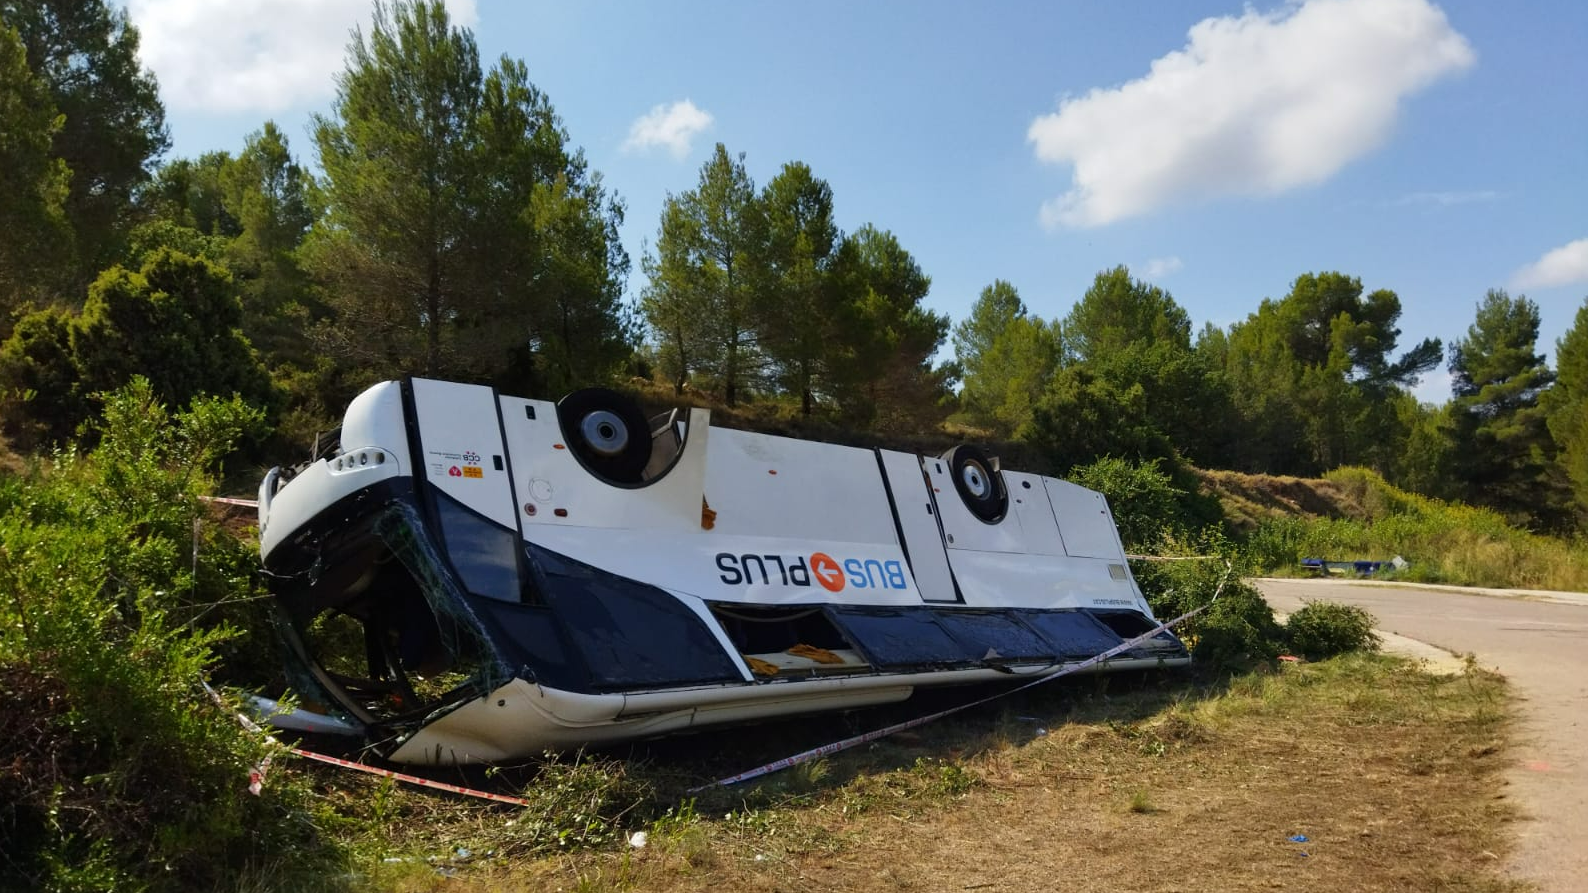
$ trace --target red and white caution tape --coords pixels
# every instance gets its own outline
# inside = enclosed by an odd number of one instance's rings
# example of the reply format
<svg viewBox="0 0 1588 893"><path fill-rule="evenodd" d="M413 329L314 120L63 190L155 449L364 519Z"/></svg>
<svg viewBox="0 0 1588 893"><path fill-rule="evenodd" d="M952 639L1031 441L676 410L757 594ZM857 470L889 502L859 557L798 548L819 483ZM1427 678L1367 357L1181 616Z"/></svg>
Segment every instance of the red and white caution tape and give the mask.
<svg viewBox="0 0 1588 893"><path fill-rule="evenodd" d="M324 763L396 780L410 784L491 801L526 807L531 805L527 799L454 785L317 753L294 747L288 749L295 755Z"/></svg>
<svg viewBox="0 0 1588 893"><path fill-rule="evenodd" d="M251 508L257 508L258 504L256 500L251 500L227 497L217 497L205 496L200 498L202 501Z"/></svg>
<svg viewBox="0 0 1588 893"><path fill-rule="evenodd" d="M531 802L521 798L463 787L322 754L296 747L286 747L287 752L307 759L392 779L410 784L491 801L527 807ZM248 791L256 796L261 794L272 757L267 756L249 771ZM265 731L259 724L245 714L239 712L234 714L239 723L250 732L261 733ZM217 705L226 710L225 702L214 688L204 681L203 687Z"/></svg>
<svg viewBox="0 0 1588 893"><path fill-rule="evenodd" d="M1207 606L1195 609L1083 661L1066 667L1036 680L987 697L822 746L778 760L750 770L690 789L688 793L697 793L713 787L727 786L763 776L886 737L895 733L917 727L951 715L1089 668L1120 654L1202 612Z"/></svg>

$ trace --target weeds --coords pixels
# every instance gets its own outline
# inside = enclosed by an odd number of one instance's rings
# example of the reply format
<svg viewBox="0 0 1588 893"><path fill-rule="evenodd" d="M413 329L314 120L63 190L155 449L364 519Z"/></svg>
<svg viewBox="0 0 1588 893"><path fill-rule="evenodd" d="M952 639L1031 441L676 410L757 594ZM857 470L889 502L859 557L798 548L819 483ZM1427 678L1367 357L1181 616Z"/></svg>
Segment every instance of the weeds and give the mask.
<svg viewBox="0 0 1588 893"><path fill-rule="evenodd" d="M1150 814L1158 812L1158 808L1153 804L1147 791L1139 789L1133 792L1127 805L1127 811L1134 814Z"/></svg>
<svg viewBox="0 0 1588 893"><path fill-rule="evenodd" d="M1272 517L1259 521L1244 542L1257 567L1267 572L1294 573L1303 557L1386 559L1400 554L1410 563L1401 571L1381 571L1382 578L1458 585L1588 591L1588 544L1539 535L1510 526L1502 516L1489 510L1429 498L1399 490L1364 468L1341 468L1325 476L1334 491L1360 513L1360 517Z"/></svg>
<svg viewBox="0 0 1588 893"><path fill-rule="evenodd" d="M566 757L548 752L537 776L521 793L530 802L511 833L500 842L505 854L532 854L572 848L602 847L624 838L624 818L654 802L657 794L647 779L629 771L629 764L621 760L592 758L581 752Z"/></svg>
<svg viewBox="0 0 1588 893"><path fill-rule="evenodd" d="M99 448L91 455L64 451L23 478L0 479L0 726L0 854L0 886L42 889L163 889L220 886L289 852L303 864L338 860L309 817L309 792L279 773L262 797L247 794L248 771L275 749L262 735L245 731L205 698L199 684L224 648L240 655L248 647L230 624L229 604L250 585L241 563L247 550L221 536L207 545L194 531L211 468L238 434L258 417L235 401L203 401L174 417L154 401L146 381L106 396Z"/></svg>
<svg viewBox="0 0 1588 893"><path fill-rule="evenodd" d="M961 763L918 757L910 770L918 790L929 799L948 800L960 797L981 783L979 777Z"/></svg>

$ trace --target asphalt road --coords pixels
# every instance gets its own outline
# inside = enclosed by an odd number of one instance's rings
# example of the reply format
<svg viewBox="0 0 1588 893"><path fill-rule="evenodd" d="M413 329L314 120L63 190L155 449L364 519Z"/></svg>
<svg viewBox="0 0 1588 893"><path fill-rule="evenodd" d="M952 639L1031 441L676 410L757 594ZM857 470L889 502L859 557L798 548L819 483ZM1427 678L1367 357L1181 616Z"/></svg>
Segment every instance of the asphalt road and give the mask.
<svg viewBox="0 0 1588 893"><path fill-rule="evenodd" d="M1512 767L1509 771L1510 793L1527 818L1517 825L1519 841L1508 868L1517 876L1532 881L1548 893L1574 893L1588 886L1588 595L1535 596L1466 594L1447 590L1358 585L1330 580L1256 580L1276 611L1293 612L1306 600L1326 600L1358 605L1375 614L1378 628L1459 653L1475 654L1479 665L1496 669L1510 680L1521 699L1521 720Z"/></svg>

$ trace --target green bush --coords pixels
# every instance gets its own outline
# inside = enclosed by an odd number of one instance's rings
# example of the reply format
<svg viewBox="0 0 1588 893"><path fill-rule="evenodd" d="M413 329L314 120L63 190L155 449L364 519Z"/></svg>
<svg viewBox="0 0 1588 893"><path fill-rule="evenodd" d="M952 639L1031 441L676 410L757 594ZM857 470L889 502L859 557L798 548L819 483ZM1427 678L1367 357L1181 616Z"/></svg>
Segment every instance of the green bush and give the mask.
<svg viewBox="0 0 1588 893"><path fill-rule="evenodd" d="M1214 672L1240 671L1276 659L1284 644L1284 632L1262 594L1242 578L1246 562L1240 554L1230 553L1221 559L1165 562L1137 562L1134 573L1157 617L1167 620L1205 606L1205 611L1183 623L1177 631L1199 665Z"/></svg>
<svg viewBox="0 0 1588 893"><path fill-rule="evenodd" d="M226 889L252 870L287 860L311 865L331 855L308 816L306 787L278 772L260 797L248 793L249 771L276 749L262 734L248 732L206 697L200 683L216 664L217 650L246 640L227 622L235 605L253 595L247 548L216 525L201 525L212 469L238 435L258 422L258 413L235 401L201 400L189 411L171 415L156 401L146 380L106 396L99 448L91 454L64 452L20 476L0 477L0 766L0 889Z"/></svg>
<svg viewBox="0 0 1588 893"><path fill-rule="evenodd" d="M1238 671L1274 661L1282 650L1285 632L1275 618L1273 612L1259 591L1243 581L1231 584L1197 621L1194 632L1193 657L1205 666L1216 671Z"/></svg>
<svg viewBox="0 0 1588 893"><path fill-rule="evenodd" d="M1379 647L1379 639L1373 631L1375 620L1371 614L1359 607L1327 602L1308 602L1300 609L1290 615L1286 624L1285 635L1292 652L1312 660L1319 660L1354 651L1373 651Z"/></svg>
<svg viewBox="0 0 1588 893"><path fill-rule="evenodd" d="M1222 525L1222 511L1216 499L1200 493L1197 480L1171 462L1167 469L1160 458L1137 462L1115 457L1106 457L1090 463L1073 467L1066 477L1073 482L1102 493L1106 497L1125 546L1130 550L1160 552L1175 543L1201 535L1193 533Z"/></svg>
<svg viewBox="0 0 1588 893"><path fill-rule="evenodd" d="M23 448L62 443L92 416L91 394L123 387L136 376L146 377L155 396L181 406L204 394L239 394L256 406L270 406L280 399L259 356L240 331L244 312L231 274L223 267L166 247L147 255L138 271L117 266L103 272L91 286L81 313L41 310L24 317L0 349L0 427Z"/></svg>
<svg viewBox="0 0 1588 893"><path fill-rule="evenodd" d="M1179 502L1186 492L1174 486L1169 475L1160 469L1158 460L1134 462L1119 458L1107 457L1072 469L1068 476L1072 482L1105 494L1126 549L1154 550L1161 546L1169 532L1185 527Z"/></svg>

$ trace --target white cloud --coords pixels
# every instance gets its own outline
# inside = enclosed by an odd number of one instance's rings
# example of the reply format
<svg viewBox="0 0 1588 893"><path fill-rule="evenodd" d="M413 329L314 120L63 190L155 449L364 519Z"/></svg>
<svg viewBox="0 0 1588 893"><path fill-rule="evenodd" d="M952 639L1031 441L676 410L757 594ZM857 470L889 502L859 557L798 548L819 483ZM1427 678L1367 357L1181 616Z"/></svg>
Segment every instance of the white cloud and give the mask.
<svg viewBox="0 0 1588 893"><path fill-rule="evenodd" d="M1143 214L1178 201L1220 195L1263 195L1321 182L1388 139L1403 99L1449 74L1472 66L1475 56L1464 37L1453 30L1442 11L1425 0L1311 0L1267 13L1249 9L1238 17L1207 18L1190 28L1186 47L1154 60L1147 75L1119 86L1063 99L1057 112L1034 119L1027 134L1039 161L1074 165L1071 190L1043 205L1041 216L1046 225L1096 226Z"/></svg>
<svg viewBox="0 0 1588 893"><path fill-rule="evenodd" d="M128 0L128 13L140 32L140 58L158 77L163 99L174 109L224 113L276 113L333 96L335 75L343 69L353 28L368 30L374 3L366 0ZM445 0L454 25L471 28L477 21L476 0Z"/></svg>
<svg viewBox="0 0 1588 893"><path fill-rule="evenodd" d="M693 138L710 127L714 120L711 114L695 106L689 98L671 103L656 105L646 114L635 120L622 147L624 151L642 152L654 147L665 147L676 161L688 156Z"/></svg>
<svg viewBox="0 0 1588 893"><path fill-rule="evenodd" d="M1150 281L1155 281L1171 274L1183 268L1183 262L1178 256L1149 259L1138 274L1144 279Z"/></svg>
<svg viewBox="0 0 1588 893"><path fill-rule="evenodd" d="M1547 252L1538 260L1520 269L1513 277L1513 286L1518 289L1533 288L1547 288L1588 282L1588 238L1582 238L1568 243Z"/></svg>

